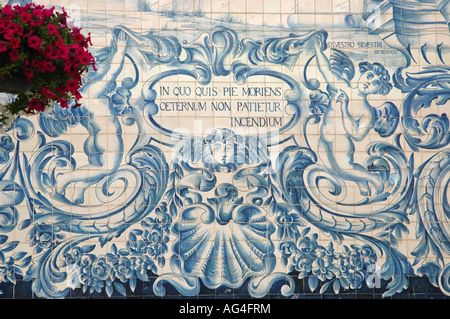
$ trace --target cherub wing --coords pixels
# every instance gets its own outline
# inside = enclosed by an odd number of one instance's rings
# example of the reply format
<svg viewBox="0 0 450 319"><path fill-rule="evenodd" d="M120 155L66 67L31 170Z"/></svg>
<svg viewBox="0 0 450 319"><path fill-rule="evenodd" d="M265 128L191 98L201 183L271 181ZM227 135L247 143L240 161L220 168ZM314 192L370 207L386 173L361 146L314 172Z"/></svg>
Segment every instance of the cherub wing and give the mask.
<svg viewBox="0 0 450 319"><path fill-rule="evenodd" d="M339 50L332 48L330 56L330 62L332 71L343 78L349 82L354 78L355 74L355 68L354 64L347 54Z"/></svg>

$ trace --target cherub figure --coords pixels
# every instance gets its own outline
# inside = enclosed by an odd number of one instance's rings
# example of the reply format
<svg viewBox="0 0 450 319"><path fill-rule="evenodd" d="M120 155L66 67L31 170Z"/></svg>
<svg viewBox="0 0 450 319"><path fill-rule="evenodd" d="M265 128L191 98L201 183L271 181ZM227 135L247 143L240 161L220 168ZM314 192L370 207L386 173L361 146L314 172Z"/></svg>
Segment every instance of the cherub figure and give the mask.
<svg viewBox="0 0 450 319"><path fill-rule="evenodd" d="M315 51L319 70L327 84L328 94L319 90L313 93L316 97L321 94L327 96L327 106L322 108L323 118L320 129L319 148L319 156L325 166L345 180L354 181L358 186L363 196L371 196L371 191L369 184L373 185L378 194L384 191L384 181L379 172L371 171L354 161L355 143L363 141L372 128L383 137L388 137L396 130L399 119L399 113L397 108L393 103L387 102L379 107L374 107L369 104L368 97L375 94L387 95L392 87L389 74L382 64L376 63L360 62L359 67L360 75L356 87L352 87L350 83L355 73L352 61L343 53L335 49L330 60L324 53L323 37L316 36Z"/></svg>
<svg viewBox="0 0 450 319"><path fill-rule="evenodd" d="M89 135L86 139L84 145L84 150L88 158L88 164L66 173L60 173L56 177L55 193L64 196L67 188L70 184L77 183L73 195L74 202L80 204L84 202L84 195L87 189L118 169L122 160L124 149L122 134L122 128L110 97L108 96L111 87L116 85L116 81L123 68L128 36L125 32L120 31L114 35L115 48L98 67L98 71L94 72L87 80L83 89L86 94L94 98L92 103L85 115L80 118L80 124L88 131Z"/></svg>

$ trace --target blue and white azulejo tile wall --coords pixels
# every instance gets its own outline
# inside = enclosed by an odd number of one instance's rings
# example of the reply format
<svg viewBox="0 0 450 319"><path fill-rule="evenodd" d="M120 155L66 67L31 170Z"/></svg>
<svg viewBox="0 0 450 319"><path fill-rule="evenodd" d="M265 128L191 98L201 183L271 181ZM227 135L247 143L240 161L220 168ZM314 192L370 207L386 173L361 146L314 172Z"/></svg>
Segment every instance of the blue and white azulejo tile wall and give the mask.
<svg viewBox="0 0 450 319"><path fill-rule="evenodd" d="M88 73L84 83L82 105L73 111L54 105L53 111L16 120L14 128L0 136L0 286L4 298L169 297L336 298L444 298L450 294L450 212L449 195L450 167L450 36L450 5L448 0L130 0L80 0L40 1L36 3L69 12L72 23L91 35L98 70Z"/></svg>

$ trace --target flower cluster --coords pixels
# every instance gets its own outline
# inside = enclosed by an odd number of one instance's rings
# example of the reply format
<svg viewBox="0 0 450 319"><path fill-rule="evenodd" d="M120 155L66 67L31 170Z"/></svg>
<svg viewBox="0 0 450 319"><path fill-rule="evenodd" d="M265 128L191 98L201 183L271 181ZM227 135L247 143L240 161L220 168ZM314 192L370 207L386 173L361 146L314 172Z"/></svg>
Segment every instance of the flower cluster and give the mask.
<svg viewBox="0 0 450 319"><path fill-rule="evenodd" d="M368 267L376 264L377 256L373 249L368 245L350 245L352 247L342 246L343 250L340 254L336 252L331 242L327 247L318 244L318 234L307 235L309 228L307 228L301 235L296 243L289 241L281 243L279 248L286 265L289 259L292 270L297 271L300 279L309 279L309 286L313 291L320 281L325 283L322 287L321 294L332 282L334 291L338 293L341 287L348 289L360 289L364 281L368 276Z"/></svg>
<svg viewBox="0 0 450 319"><path fill-rule="evenodd" d="M172 218L168 213L167 203L163 202L155 209L155 218L148 217L142 220L141 224L144 229L143 233L138 233L141 235L141 239L130 238L131 240L127 244L130 251L133 255L144 254L148 256L151 260L156 262L161 266L163 266L165 262L164 256L167 251L168 253L168 244L170 231L170 227L172 224Z"/></svg>
<svg viewBox="0 0 450 319"><path fill-rule="evenodd" d="M24 276L22 269L26 268L30 265L32 257L26 253L20 251L16 251L17 246L19 245L19 241L8 241L8 236L4 235L0 235L0 283L11 283L15 284L17 279ZM0 289L0 295L2 292Z"/></svg>
<svg viewBox="0 0 450 319"><path fill-rule="evenodd" d="M112 244L111 251L103 255L98 256L91 253L96 245L87 245L82 247L76 246L69 250L65 254L65 259L60 266L68 267L68 273L73 272L72 276L68 276L69 286L75 289L78 285L82 286L83 293L87 291L100 293L103 289L110 297L116 290L119 294L126 295L126 289L123 283L128 283L131 290L134 291L138 279L142 281L149 281L149 272L157 273L157 267L156 262L162 268L165 263L164 254L168 252L168 245L170 229L172 222L172 218L168 213L167 204L163 202L155 209L155 217L148 217L141 221L142 229L136 229L130 230L126 248L118 249L115 244Z"/></svg>
<svg viewBox="0 0 450 319"><path fill-rule="evenodd" d="M88 49L89 45L92 45L89 34L86 38L81 32L80 28L69 25L68 16L64 9L62 13L55 11L55 7L47 8L41 5L29 4L23 6L0 6L0 87L14 76L21 78L29 84L24 92L19 92L14 100L10 104L0 106L0 123L2 127L9 126L17 115L35 114L46 110L55 102L66 108L79 106L78 101L82 96L79 91L81 87L83 74L91 68L95 69L94 59ZM9 93L7 89L2 88L4 92Z"/></svg>
<svg viewBox="0 0 450 319"><path fill-rule="evenodd" d="M90 293L96 292L100 293L103 289L111 298L114 290L123 295L126 295L126 289L123 283L128 283L131 290L134 291L136 287L137 279L144 281L149 281L148 271L156 271L153 263L148 256L142 255L136 255L130 256L130 252L126 249L118 249L114 243L111 247L111 252L98 256L91 253L96 245L87 245L82 247L76 246L69 250L65 254L65 259L60 266L66 268L68 272L68 287L75 288L82 286L83 293L89 290Z"/></svg>

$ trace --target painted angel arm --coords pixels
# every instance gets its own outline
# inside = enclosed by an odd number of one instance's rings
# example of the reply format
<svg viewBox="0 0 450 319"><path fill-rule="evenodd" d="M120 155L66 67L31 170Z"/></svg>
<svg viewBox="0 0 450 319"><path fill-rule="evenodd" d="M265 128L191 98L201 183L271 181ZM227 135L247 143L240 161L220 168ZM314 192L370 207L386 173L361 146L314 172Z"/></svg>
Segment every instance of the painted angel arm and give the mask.
<svg viewBox="0 0 450 319"><path fill-rule="evenodd" d="M316 40L314 43L314 49L318 65L319 70L327 84L332 87L334 91L343 90L348 89L349 85L348 81L334 71L332 64L329 58L325 54L323 50L324 46L322 42L323 38L319 36L316 36Z"/></svg>
<svg viewBox="0 0 450 319"><path fill-rule="evenodd" d="M335 101L340 104L342 115L342 120L343 126L348 135L354 140L358 142L362 141L366 137L370 130L372 117L369 109L367 112L359 114L358 117L352 114L349 109L349 99L347 95L344 91L338 91Z"/></svg>
<svg viewBox="0 0 450 319"><path fill-rule="evenodd" d="M124 31L120 30L113 38L114 44L114 51L111 53L106 52L107 59L98 65L98 69L92 77L86 84L86 89L90 91L91 96L94 96L98 98L105 97L112 82L115 82L119 75L122 71L124 62L125 52L127 48L127 43L128 35Z"/></svg>

